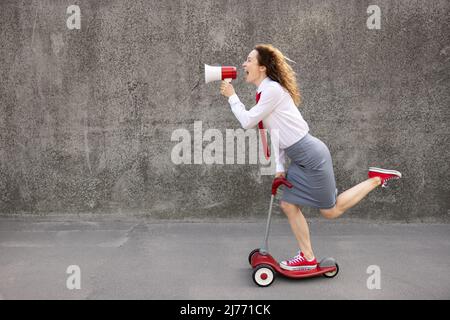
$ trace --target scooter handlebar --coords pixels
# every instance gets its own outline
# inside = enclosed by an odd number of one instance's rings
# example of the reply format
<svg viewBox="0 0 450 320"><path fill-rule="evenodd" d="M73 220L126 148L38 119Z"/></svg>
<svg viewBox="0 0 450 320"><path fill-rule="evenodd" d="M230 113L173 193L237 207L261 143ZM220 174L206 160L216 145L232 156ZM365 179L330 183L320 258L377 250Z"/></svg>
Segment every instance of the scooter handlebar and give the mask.
<svg viewBox="0 0 450 320"><path fill-rule="evenodd" d="M288 188L292 188L293 185L285 178L283 177L278 177L273 180L272 187L272 195L276 195L277 191L277 189L280 187L278 186L284 185L288 187Z"/></svg>

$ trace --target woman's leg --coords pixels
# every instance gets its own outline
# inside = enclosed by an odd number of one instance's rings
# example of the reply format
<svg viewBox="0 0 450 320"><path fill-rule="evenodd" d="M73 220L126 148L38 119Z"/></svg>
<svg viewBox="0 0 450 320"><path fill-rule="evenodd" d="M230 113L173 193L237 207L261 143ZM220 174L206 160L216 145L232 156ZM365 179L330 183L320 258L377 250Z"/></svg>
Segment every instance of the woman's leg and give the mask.
<svg viewBox="0 0 450 320"><path fill-rule="evenodd" d="M293 204L283 201L281 201L280 206L287 217L292 230L298 242L300 248L304 255L306 259L310 260L315 257L311 246L310 235L308 224L300 209L297 205Z"/></svg>
<svg viewBox="0 0 450 320"><path fill-rule="evenodd" d="M381 184L381 177L373 177L375 178L370 178L347 190L339 195L337 198L335 207L328 209L320 209L321 214L329 219L333 219L338 217L344 213L347 210L355 205L365 197L369 192L373 190Z"/></svg>

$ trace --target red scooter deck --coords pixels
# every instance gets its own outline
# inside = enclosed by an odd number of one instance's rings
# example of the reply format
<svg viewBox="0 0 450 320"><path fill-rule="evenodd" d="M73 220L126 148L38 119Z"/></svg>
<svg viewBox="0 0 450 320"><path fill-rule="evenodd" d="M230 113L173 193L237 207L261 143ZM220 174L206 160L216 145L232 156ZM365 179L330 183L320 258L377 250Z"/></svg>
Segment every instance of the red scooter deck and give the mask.
<svg viewBox="0 0 450 320"><path fill-rule="evenodd" d="M304 278L318 276L329 272L333 272L336 270L336 266L324 267L317 266L317 268L310 270L303 270L305 271L299 270L293 271L282 269L277 261L269 254L264 255L258 252L257 252L252 255L251 260L251 264L252 268L256 268L258 266L263 265L267 265L271 267L278 273L291 278Z"/></svg>

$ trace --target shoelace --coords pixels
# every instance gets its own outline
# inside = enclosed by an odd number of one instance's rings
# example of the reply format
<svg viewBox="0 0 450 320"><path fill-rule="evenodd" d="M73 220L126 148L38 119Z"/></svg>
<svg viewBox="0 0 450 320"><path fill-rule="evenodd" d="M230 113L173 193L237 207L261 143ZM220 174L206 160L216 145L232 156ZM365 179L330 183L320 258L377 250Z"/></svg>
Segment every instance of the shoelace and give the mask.
<svg viewBox="0 0 450 320"><path fill-rule="evenodd" d="M399 179L399 177L395 176L394 176L384 179L384 181L382 185L382 187L386 188L387 187L389 186L387 184L389 180L395 179Z"/></svg>
<svg viewBox="0 0 450 320"><path fill-rule="evenodd" d="M297 255L289 260L289 263L293 263L305 261L305 258L300 255L302 254L298 253Z"/></svg>

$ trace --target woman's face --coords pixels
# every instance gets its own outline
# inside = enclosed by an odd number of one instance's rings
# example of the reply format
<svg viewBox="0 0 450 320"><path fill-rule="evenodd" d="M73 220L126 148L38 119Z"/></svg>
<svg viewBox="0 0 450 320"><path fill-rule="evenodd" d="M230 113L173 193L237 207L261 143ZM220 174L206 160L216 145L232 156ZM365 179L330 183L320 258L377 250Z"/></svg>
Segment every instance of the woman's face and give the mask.
<svg viewBox="0 0 450 320"><path fill-rule="evenodd" d="M251 83L255 83L255 84L262 79L266 78L266 67L262 66L259 65L257 59L258 53L256 50L252 50L248 56L247 59L242 66L244 67L245 73L245 78L246 82Z"/></svg>

